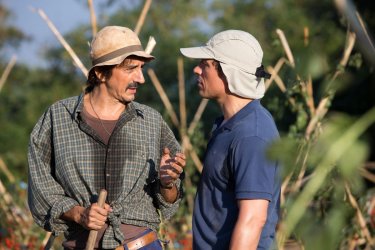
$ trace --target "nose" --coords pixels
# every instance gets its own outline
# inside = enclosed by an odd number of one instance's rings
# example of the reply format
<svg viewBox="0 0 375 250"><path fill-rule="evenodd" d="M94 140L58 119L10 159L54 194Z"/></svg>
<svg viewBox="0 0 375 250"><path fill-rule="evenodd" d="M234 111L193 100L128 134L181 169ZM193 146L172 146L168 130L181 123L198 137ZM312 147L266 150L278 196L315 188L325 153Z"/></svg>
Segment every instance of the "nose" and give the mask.
<svg viewBox="0 0 375 250"><path fill-rule="evenodd" d="M135 75L135 77L134 81L140 84L143 84L145 81L143 73L142 68L140 68Z"/></svg>
<svg viewBox="0 0 375 250"><path fill-rule="evenodd" d="M201 67L198 65L194 67L193 72L198 75L201 75L202 71Z"/></svg>

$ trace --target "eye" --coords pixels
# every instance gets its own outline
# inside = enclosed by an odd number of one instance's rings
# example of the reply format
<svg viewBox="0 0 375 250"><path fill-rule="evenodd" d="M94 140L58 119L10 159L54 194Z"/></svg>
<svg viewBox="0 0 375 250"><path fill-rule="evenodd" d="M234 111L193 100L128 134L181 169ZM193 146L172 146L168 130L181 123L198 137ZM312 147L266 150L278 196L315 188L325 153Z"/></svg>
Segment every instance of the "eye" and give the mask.
<svg viewBox="0 0 375 250"><path fill-rule="evenodd" d="M137 70L137 66L135 65L129 65L125 67L122 67L122 68L125 72L129 72L130 73L134 71L136 68Z"/></svg>
<svg viewBox="0 0 375 250"><path fill-rule="evenodd" d="M203 68L203 67L207 67L208 65L208 64L207 60L201 60L199 64L199 66Z"/></svg>

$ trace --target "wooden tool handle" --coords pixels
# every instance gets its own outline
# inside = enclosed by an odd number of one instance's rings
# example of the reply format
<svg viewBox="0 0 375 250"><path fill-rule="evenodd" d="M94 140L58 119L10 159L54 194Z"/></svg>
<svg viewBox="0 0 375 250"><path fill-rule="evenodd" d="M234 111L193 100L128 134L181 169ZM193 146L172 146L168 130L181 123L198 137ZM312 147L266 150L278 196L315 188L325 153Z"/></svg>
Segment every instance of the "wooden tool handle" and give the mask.
<svg viewBox="0 0 375 250"><path fill-rule="evenodd" d="M88 238L85 250L93 250L96 240L98 231L96 230L91 230ZM98 201L97 200L98 206L100 206L102 208L105 202L107 194L107 191L103 189L101 189L99 194Z"/></svg>

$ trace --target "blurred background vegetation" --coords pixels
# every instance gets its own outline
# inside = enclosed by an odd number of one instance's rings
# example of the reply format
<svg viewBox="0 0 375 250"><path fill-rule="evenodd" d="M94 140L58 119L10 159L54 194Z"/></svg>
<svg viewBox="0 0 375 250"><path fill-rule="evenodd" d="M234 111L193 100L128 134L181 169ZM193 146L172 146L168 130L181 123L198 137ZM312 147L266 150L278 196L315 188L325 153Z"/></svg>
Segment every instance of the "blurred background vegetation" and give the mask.
<svg viewBox="0 0 375 250"><path fill-rule="evenodd" d="M139 35L145 48L150 35L154 37L157 43L153 51L157 59L145 67L146 84L138 90L137 101L152 106L161 112L170 125L190 156L186 170L186 196L178 213L173 219L161 225L161 236L171 241L167 249L191 249L191 227L192 203L200 173L200 164L213 120L220 112L213 101L209 101L193 129L187 131L187 127L194 118L201 101L195 87L195 78L192 72L195 61L180 58L179 48L200 45L217 32L227 29L241 29L249 32L259 39L264 51L264 64L273 75L267 83L267 92L262 102L273 114L282 136L281 140L270 149L270 156L283 162L282 219L279 224L276 247L280 249L375 249L374 235L375 227L375 112L374 45L369 42L375 29L375 1L353 1L349 12L341 11L340 4L348 1L237 0L183 0L177 1L153 0ZM0 249L42 249L48 236L32 222L26 205L27 169L27 147L30 132L39 117L49 105L60 99L80 94L85 82L85 76L72 60L69 54L56 39L55 47L45 47L43 56L47 66L41 67L21 64L5 56L4 48L16 47L30 39L10 23L12 13L0 1L0 209ZM113 13L99 16L97 26L116 25L135 27L146 1L136 1L102 0L102 7L117 6ZM87 19L87 24L81 25L62 35L86 67L90 68L90 63L87 42L92 40L92 23ZM155 76L160 83L177 116L177 121L166 107L157 88ZM180 100L186 97L186 105ZM183 85L185 94L180 91Z"/></svg>

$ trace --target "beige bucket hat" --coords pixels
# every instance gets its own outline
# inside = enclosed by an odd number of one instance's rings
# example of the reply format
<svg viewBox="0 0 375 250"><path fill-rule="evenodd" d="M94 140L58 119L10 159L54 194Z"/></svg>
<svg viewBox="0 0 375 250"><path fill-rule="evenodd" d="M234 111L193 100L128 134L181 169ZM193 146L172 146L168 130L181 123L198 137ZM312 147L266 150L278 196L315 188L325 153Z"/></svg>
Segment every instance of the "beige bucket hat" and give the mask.
<svg viewBox="0 0 375 250"><path fill-rule="evenodd" d="M215 59L219 62L227 79L229 90L233 93L242 97L255 99L259 99L264 96L265 90L264 78L269 78L271 75L264 71L264 68L262 64L263 52L261 47L256 38L247 32L239 30L226 30L215 35L207 42L205 46L186 48L181 48L180 50L183 55L190 58L199 59Z"/></svg>
<svg viewBox="0 0 375 250"><path fill-rule="evenodd" d="M98 32L92 40L90 48L91 48L90 55L92 62L92 66L90 70L97 66L110 65L117 65L119 64L130 55L133 55L145 58L151 60L155 57L145 52L137 35L130 29L126 27L116 26L106 26Z"/></svg>

